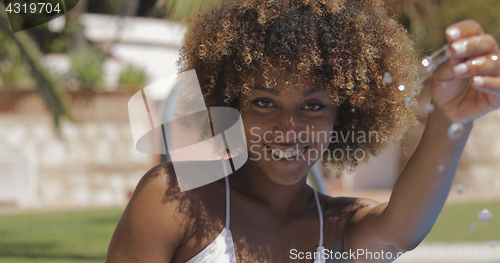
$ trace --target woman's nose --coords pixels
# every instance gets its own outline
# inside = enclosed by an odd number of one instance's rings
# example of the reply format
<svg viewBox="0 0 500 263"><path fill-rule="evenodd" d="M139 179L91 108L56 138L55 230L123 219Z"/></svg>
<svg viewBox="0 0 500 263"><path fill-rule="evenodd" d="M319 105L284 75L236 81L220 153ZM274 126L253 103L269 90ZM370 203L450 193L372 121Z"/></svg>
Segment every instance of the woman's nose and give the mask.
<svg viewBox="0 0 500 263"><path fill-rule="evenodd" d="M285 143L292 143L298 139L301 135L300 131L304 131L304 125L297 114L290 113L286 114L282 114L279 116L273 129L273 132L278 132L282 133L284 137Z"/></svg>

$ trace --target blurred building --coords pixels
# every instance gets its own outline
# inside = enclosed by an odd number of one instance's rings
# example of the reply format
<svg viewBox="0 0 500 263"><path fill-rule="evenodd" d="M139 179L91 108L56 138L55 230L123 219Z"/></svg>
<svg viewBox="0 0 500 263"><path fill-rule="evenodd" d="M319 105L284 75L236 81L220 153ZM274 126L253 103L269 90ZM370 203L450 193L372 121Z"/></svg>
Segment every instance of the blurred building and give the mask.
<svg viewBox="0 0 500 263"><path fill-rule="evenodd" d="M27 206L122 205L126 202L143 174L160 161L158 156L142 154L135 149L131 134L128 116L127 102L137 90L123 90L118 88L118 78L122 68L129 64L143 68L148 76L149 84L176 74L177 70L175 63L178 57L184 28L178 24L166 20L91 14L80 15L86 37L94 42L111 56L103 64L107 92L97 93L90 89L68 92L67 98L78 123L63 121L61 125L61 136L58 137L53 126L52 115L47 111L38 92L12 89L0 91L0 204ZM72 67L66 54L53 54L45 57L42 62L50 69L60 74L68 71Z"/></svg>

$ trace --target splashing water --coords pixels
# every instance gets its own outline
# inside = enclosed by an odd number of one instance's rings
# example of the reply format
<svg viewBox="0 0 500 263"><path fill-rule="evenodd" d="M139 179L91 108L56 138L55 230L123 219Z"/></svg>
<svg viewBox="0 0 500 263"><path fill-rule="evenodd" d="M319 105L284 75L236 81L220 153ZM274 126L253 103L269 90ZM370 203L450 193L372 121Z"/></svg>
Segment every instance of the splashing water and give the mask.
<svg viewBox="0 0 500 263"><path fill-rule="evenodd" d="M442 47L438 50L433 53L429 56L423 57L422 64L425 68L425 73L418 82L413 88L409 96L405 98L405 105L410 106L414 104L413 98L417 96L418 92L422 87L424 83L433 73L438 67L441 64L448 60L450 52L449 51L449 45L447 44ZM383 79L384 83L388 84L392 83L393 79L389 72L384 72ZM398 88L401 92L407 88L402 84Z"/></svg>
<svg viewBox="0 0 500 263"><path fill-rule="evenodd" d="M412 89L411 95L415 97L418 93L417 91L422 87L424 83L428 78L432 76L433 72L438 68L438 66L448 60L450 52L449 51L449 46L450 45L446 44L438 50L433 53L429 56L425 57L422 61L422 64L425 68L425 73L420 79L416 86Z"/></svg>
<svg viewBox="0 0 500 263"><path fill-rule="evenodd" d="M446 44L438 50L433 53L429 56L425 57L422 61L422 65L427 68L426 70L427 72L431 72L435 70L439 65L446 61L449 57L449 46L450 45Z"/></svg>
<svg viewBox="0 0 500 263"><path fill-rule="evenodd" d="M464 128L462 124L458 122L456 122L449 126L448 131L448 137L452 140L457 140L462 137L462 136L464 132Z"/></svg>
<svg viewBox="0 0 500 263"><path fill-rule="evenodd" d="M430 103L426 105L425 108L428 113L430 113L434 112L435 108L433 104L431 103Z"/></svg>
<svg viewBox="0 0 500 263"><path fill-rule="evenodd" d="M430 62L429 57L424 57L423 61L422 59L422 64L424 67L428 67L429 66L431 61Z"/></svg>
<svg viewBox="0 0 500 263"><path fill-rule="evenodd" d="M385 72L383 76L383 79L384 83L389 84L393 83L392 82L392 77L390 73L389 72Z"/></svg>
<svg viewBox="0 0 500 263"><path fill-rule="evenodd" d="M460 194L462 194L464 190L463 186L461 184L457 184L455 187L456 191Z"/></svg>
<svg viewBox="0 0 500 263"><path fill-rule="evenodd" d="M443 164L440 164L438 167L438 172L441 173L444 171L445 167Z"/></svg>
<svg viewBox="0 0 500 263"><path fill-rule="evenodd" d="M414 101L413 102L413 97L409 96L408 95L405 99L405 105L408 106L409 106L413 105Z"/></svg>
<svg viewBox="0 0 500 263"><path fill-rule="evenodd" d="M478 217L483 223L487 223L491 222L491 221L493 217L492 213L487 209L485 208L480 212L478 213Z"/></svg>
<svg viewBox="0 0 500 263"><path fill-rule="evenodd" d="M352 112L354 113L355 112L355 108L352 108L351 111Z"/></svg>

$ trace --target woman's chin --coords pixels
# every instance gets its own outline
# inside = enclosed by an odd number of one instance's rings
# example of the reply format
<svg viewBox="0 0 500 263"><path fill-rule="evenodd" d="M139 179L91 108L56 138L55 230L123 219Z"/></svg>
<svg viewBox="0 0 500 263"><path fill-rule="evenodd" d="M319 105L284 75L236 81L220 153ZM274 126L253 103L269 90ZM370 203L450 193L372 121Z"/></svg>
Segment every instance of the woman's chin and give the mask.
<svg viewBox="0 0 500 263"><path fill-rule="evenodd" d="M294 185L302 181L307 174L314 162L302 156L296 156L292 158L280 158L276 156L263 155L258 156L262 158L258 158L250 155L246 165L255 167L250 170L259 171L265 175L268 179L277 184L282 185Z"/></svg>
<svg viewBox="0 0 500 263"><path fill-rule="evenodd" d="M278 165L274 163L276 161L268 161L263 167L264 172L268 178L272 181L277 184L284 185L294 185L298 183L303 180L310 168L305 161L294 165Z"/></svg>
<svg viewBox="0 0 500 263"><path fill-rule="evenodd" d="M289 175L282 175L284 176L278 175L270 175L268 176L270 180L274 182L276 184L284 186L288 186L295 185L301 182L303 179L305 175L298 175L300 174L293 175L287 174Z"/></svg>

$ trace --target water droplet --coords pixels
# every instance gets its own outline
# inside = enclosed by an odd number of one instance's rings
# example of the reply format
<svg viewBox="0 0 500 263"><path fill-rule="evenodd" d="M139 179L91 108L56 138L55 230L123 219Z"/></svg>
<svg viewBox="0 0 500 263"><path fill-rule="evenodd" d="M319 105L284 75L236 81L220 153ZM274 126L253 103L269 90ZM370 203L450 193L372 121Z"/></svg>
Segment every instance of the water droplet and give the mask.
<svg viewBox="0 0 500 263"><path fill-rule="evenodd" d="M412 90L411 92L411 96L414 97L417 95L417 91L416 90Z"/></svg>
<svg viewBox="0 0 500 263"><path fill-rule="evenodd" d="M496 247L497 245L497 241L495 239L491 239L489 243L491 247Z"/></svg>
<svg viewBox="0 0 500 263"><path fill-rule="evenodd" d="M428 67L431 63L432 60L428 57L424 57L423 61L422 59L422 64L424 67Z"/></svg>
<svg viewBox="0 0 500 263"><path fill-rule="evenodd" d="M443 164L439 164L441 165L438 165L438 172L441 173L444 171L445 167Z"/></svg>
<svg viewBox="0 0 500 263"><path fill-rule="evenodd" d="M493 216L491 212L488 209L484 208L479 214L478 212L478 217L483 223L487 223L491 222Z"/></svg>
<svg viewBox="0 0 500 263"><path fill-rule="evenodd" d="M412 97L408 96L405 98L405 104L406 106L410 106L413 105L414 102Z"/></svg>
<svg viewBox="0 0 500 263"><path fill-rule="evenodd" d="M391 74L389 72L385 72L383 76L383 79L384 83L389 84L391 84L393 79L392 78Z"/></svg>
<svg viewBox="0 0 500 263"><path fill-rule="evenodd" d="M398 87L399 90L401 91L405 90L405 86L402 84L401 83Z"/></svg>
<svg viewBox="0 0 500 263"><path fill-rule="evenodd" d="M431 103L430 103L426 105L425 108L428 113L430 113L434 112L435 108L433 104Z"/></svg>
<svg viewBox="0 0 500 263"><path fill-rule="evenodd" d="M355 108L352 108L351 111L352 112L354 113L355 112Z"/></svg>
<svg viewBox="0 0 500 263"><path fill-rule="evenodd" d="M474 231L477 230L478 227L476 223L474 223L470 225L470 231Z"/></svg>
<svg viewBox="0 0 500 263"><path fill-rule="evenodd" d="M438 65L436 64L432 64L428 67L427 68L427 72L432 72L437 69Z"/></svg>
<svg viewBox="0 0 500 263"><path fill-rule="evenodd" d="M464 128L462 124L457 122L454 122L448 129L448 137L452 140L456 140L462 137L464 130Z"/></svg>
<svg viewBox="0 0 500 263"><path fill-rule="evenodd" d="M456 184L455 188L458 193L461 194L463 193L463 189L464 190L462 185L460 184Z"/></svg>
<svg viewBox="0 0 500 263"><path fill-rule="evenodd" d="M469 182L465 182L465 187L469 187Z"/></svg>

